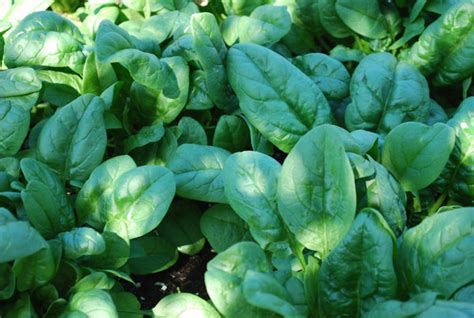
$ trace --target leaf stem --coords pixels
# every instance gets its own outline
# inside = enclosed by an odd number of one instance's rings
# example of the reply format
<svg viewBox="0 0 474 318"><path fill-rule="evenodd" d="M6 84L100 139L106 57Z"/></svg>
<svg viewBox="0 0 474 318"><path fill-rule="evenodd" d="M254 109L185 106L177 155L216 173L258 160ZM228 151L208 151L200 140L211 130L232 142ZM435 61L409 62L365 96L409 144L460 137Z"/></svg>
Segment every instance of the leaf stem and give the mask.
<svg viewBox="0 0 474 318"><path fill-rule="evenodd" d="M428 216L430 216L434 214L441 206L445 200L447 196L447 191L444 191L442 195L440 195L433 205L428 209Z"/></svg>

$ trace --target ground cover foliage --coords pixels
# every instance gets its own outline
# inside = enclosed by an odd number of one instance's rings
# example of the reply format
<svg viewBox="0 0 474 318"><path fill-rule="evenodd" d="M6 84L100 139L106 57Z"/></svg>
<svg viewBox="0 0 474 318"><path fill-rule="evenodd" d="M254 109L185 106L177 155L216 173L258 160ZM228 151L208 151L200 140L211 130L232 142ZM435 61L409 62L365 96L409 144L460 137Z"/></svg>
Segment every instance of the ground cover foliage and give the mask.
<svg viewBox="0 0 474 318"><path fill-rule="evenodd" d="M0 304L1 317L303 317L474 317L474 102L472 82L474 71L474 1L402 0L222 0L200 1L176 0L4 0L0 2ZM152 309L144 308L130 286L134 278L168 270L184 255L196 255L209 245L215 253L202 274L208 298L184 291L165 296Z"/></svg>

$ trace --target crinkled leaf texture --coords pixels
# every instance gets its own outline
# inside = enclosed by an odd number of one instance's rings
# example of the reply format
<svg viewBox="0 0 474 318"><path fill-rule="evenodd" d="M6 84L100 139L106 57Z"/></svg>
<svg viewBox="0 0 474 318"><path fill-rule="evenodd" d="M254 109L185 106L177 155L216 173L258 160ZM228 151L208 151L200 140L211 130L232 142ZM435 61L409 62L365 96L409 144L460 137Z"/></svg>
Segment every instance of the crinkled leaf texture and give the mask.
<svg viewBox="0 0 474 318"><path fill-rule="evenodd" d="M272 143L285 152L289 152L300 138L315 126L326 123L331 121L330 107L321 90L302 72L283 57L267 48L253 44L237 44L229 50L227 61L227 67L229 75L229 81L238 97L241 110L250 122L254 126Z"/></svg>
<svg viewBox="0 0 474 318"><path fill-rule="evenodd" d="M91 94L84 94L69 104L57 110L52 117L49 118L42 129L38 138L36 151L39 160L45 163L61 175L64 180L76 180L83 181L87 179L96 166L98 166L103 159L107 142L107 138L103 114L105 109L105 105L102 99Z"/></svg>
<svg viewBox="0 0 474 318"><path fill-rule="evenodd" d="M474 47L474 5L468 1L461 1L463 2L452 6L442 13L445 13L426 28L420 37L417 43L413 45L408 54L407 61L419 68L422 73L432 77L432 83L436 86L443 86L455 84L465 79L471 75L474 70L474 58L472 54Z"/></svg>
<svg viewBox="0 0 474 318"><path fill-rule="evenodd" d="M470 97L463 101L456 112L447 124L455 129L456 139L453 151L445 168L437 182L437 186L443 191L448 192L451 198L467 205L474 205L474 98Z"/></svg>
<svg viewBox="0 0 474 318"><path fill-rule="evenodd" d="M81 68L85 62L85 56L83 52L84 40L82 35L77 27L71 22L65 18L51 11L42 11L33 13L24 18L12 32L7 39L5 46L5 53L4 60L6 65L10 68L20 66L35 66L68 67L80 73L82 73Z"/></svg>
<svg viewBox="0 0 474 318"><path fill-rule="evenodd" d="M339 100L343 99L349 95L350 74L341 62L327 55L320 53L310 53L296 57L292 62L316 83L328 100Z"/></svg>
<svg viewBox="0 0 474 318"><path fill-rule="evenodd" d="M466 318L474 316L474 304L466 302L449 301L440 299L437 299L437 293L431 292L425 292L417 295L407 301L403 302L396 300L391 300L375 305L364 317L368 318L391 317L429 317L433 318L454 317L461 317Z"/></svg>
<svg viewBox="0 0 474 318"><path fill-rule="evenodd" d="M344 238L322 263L318 276L319 303L321 314L325 317L342 316L359 317L362 312L369 309L378 302L394 298L397 292L397 279L393 263L393 257L396 251L395 239L388 225L378 211L368 208L359 212L351 228Z"/></svg>
<svg viewBox="0 0 474 318"><path fill-rule="evenodd" d="M374 131L385 134L403 122L410 121L418 121L423 122L429 117L430 104L428 83L421 73L413 66L403 61L398 62L394 56L388 53L374 53L364 58L355 70L351 80L350 90L352 99L345 113L345 123L349 131L360 129Z"/></svg>
<svg viewBox="0 0 474 318"><path fill-rule="evenodd" d="M397 274L403 291L413 295L421 292L430 291L436 292L449 299L453 293L461 287L473 281L474 277L474 208L466 207L440 213L424 219L422 223L410 229L403 234L396 263Z"/></svg>

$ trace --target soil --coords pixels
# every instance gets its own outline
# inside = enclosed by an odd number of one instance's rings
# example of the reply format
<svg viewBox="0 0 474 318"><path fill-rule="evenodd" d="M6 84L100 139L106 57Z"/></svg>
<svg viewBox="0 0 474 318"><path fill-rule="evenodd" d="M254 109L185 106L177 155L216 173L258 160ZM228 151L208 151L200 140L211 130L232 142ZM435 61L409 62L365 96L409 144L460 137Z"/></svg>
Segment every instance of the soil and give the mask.
<svg viewBox="0 0 474 318"><path fill-rule="evenodd" d="M137 283L135 285L125 281L120 281L126 290L136 295L141 304L143 310L151 309L156 306L160 299L166 296L180 291L194 294L204 299L209 299L204 282L204 274L206 270L206 265L216 254L212 251L210 246L206 244L202 251L196 255L191 256L180 254L178 262L169 269L165 271L153 274L141 276L136 275L132 275L133 280Z"/></svg>

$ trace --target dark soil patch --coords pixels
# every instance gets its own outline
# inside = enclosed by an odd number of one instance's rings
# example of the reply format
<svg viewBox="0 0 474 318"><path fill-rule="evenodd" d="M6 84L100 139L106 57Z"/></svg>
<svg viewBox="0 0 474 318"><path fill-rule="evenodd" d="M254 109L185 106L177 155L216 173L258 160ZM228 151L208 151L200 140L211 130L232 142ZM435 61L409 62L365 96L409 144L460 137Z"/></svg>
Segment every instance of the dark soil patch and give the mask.
<svg viewBox="0 0 474 318"><path fill-rule="evenodd" d="M178 262L169 269L165 271L144 276L132 275L133 280L137 283L135 285L125 281L120 281L126 290L136 295L144 310L152 308L165 296L179 292L185 292L197 295L204 299L209 299L204 282L204 275L208 261L213 258L216 254L212 252L208 243L199 254L191 256L180 254Z"/></svg>

